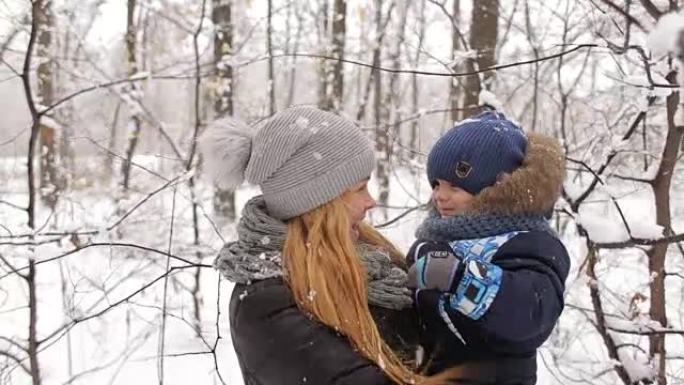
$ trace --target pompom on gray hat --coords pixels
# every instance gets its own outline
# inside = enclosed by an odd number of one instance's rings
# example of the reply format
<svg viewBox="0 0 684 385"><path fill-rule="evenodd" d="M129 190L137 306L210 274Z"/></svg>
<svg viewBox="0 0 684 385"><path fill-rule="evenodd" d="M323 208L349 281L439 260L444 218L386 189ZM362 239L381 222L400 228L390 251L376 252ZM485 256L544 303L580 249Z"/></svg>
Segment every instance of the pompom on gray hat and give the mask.
<svg viewBox="0 0 684 385"><path fill-rule="evenodd" d="M218 185L230 189L239 186L244 180L260 186L269 214L278 219L285 220L300 215L336 198L350 187L371 175L375 162L372 143L354 123L337 115L314 108L301 106L289 108L277 113L255 128L233 118L223 118L212 123L200 139L200 146L207 170Z"/></svg>

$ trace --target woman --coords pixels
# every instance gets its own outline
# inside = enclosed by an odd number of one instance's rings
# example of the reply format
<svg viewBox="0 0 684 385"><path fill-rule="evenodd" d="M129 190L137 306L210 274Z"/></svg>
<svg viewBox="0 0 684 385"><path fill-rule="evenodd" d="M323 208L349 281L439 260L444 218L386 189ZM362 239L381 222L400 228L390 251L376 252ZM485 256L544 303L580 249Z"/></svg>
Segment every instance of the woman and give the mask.
<svg viewBox="0 0 684 385"><path fill-rule="evenodd" d="M262 193L245 204L238 227L238 241L225 245L214 263L225 277L236 284L230 303L230 314L232 338L246 385L293 384L340 384L442 383L442 377L427 378L417 375L404 363L412 353L411 294L407 287L402 255L376 231L363 222L366 212L376 204L367 189L367 181L374 167L373 145L354 124L336 115L308 107L296 107L277 113L250 135L251 128L234 120L224 120L213 125L201 139L206 161L217 181L225 187L235 187L244 179L261 187Z"/></svg>

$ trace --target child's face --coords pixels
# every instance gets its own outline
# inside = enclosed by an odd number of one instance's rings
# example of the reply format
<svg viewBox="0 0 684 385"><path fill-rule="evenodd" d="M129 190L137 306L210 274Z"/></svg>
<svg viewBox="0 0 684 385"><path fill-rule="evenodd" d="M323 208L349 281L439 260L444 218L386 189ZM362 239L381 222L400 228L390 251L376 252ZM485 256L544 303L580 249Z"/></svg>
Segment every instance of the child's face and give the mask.
<svg viewBox="0 0 684 385"><path fill-rule="evenodd" d="M458 187L453 185L447 181L440 179L438 179L433 187L432 198L437 209L442 218L458 215L467 210L471 205L475 197L474 195Z"/></svg>

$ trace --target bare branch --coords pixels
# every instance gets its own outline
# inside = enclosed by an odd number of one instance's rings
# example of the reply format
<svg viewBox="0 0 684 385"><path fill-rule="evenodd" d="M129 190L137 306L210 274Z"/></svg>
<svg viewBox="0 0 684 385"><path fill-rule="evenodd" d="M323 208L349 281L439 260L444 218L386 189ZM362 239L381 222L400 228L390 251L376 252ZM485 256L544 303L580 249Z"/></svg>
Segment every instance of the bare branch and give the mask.
<svg viewBox="0 0 684 385"><path fill-rule="evenodd" d="M376 228L384 228L389 226L398 221L412 212L418 210L424 209L429 206L427 205L420 205L413 207L406 210L405 211L394 218L388 221L374 226Z"/></svg>
<svg viewBox="0 0 684 385"><path fill-rule="evenodd" d="M645 32L648 32L642 24L635 18L625 10L620 7L612 2L611 0L600 0L614 10L618 11L620 13L625 17L628 22L635 25Z"/></svg>
<svg viewBox="0 0 684 385"><path fill-rule="evenodd" d="M132 298L146 290L162 279L176 271L196 267L193 265L188 265L186 266L174 266L150 282L149 282L125 297L113 303L109 306L97 312L85 317L75 319L68 323L63 325L45 337L40 342L41 345L65 333L78 324L97 318L107 313L122 304L127 302Z"/></svg>
<svg viewBox="0 0 684 385"><path fill-rule="evenodd" d="M657 20L658 19L665 13L661 11L660 11L655 4L653 4L651 0L640 0L642 4L646 10L653 18Z"/></svg>
<svg viewBox="0 0 684 385"><path fill-rule="evenodd" d="M0 351L0 356L3 356L8 358L12 361L16 363L20 368L28 374L30 375L31 373L30 369L22 362L26 359L21 359L14 355L8 352L1 350Z"/></svg>
<svg viewBox="0 0 684 385"><path fill-rule="evenodd" d="M455 73L398 69L376 66L355 60L345 59L316 54L302 53L289 53L274 55L273 58L280 58L293 56L329 60L336 60L351 64L373 69L374 68L380 71L390 73L398 73L430 76L453 77L462 77L475 75L490 71L494 71L546 61L558 58L575 52L584 48L599 47L595 44L581 44L569 49L555 54L528 60L499 65L479 69L474 71ZM259 62L268 60L270 57L261 57L238 65L237 67L242 67Z"/></svg>
<svg viewBox="0 0 684 385"><path fill-rule="evenodd" d="M167 252L144 246L134 244L113 242L109 243L92 243L79 247L57 256L42 260L36 262L36 266L54 261L76 253L88 248L95 247L128 247L142 250L166 256L170 255ZM171 258L185 263L187 267L194 267L213 268L213 266L207 264L195 263L178 256L171 255ZM20 274L20 272L28 269L28 265L24 267L15 269L13 272L16 274ZM7 274L0 277L1 280L12 274ZM2 259L2 255L0 253L0 259Z"/></svg>
<svg viewBox="0 0 684 385"><path fill-rule="evenodd" d="M664 244L670 244L684 241L684 233L679 234L656 239L632 238L628 241L620 242L594 243L596 247L602 249L614 249L627 248L637 246L652 246Z"/></svg>
<svg viewBox="0 0 684 385"><path fill-rule="evenodd" d="M576 213L579 206L594 190L597 185L600 181L601 178L595 177L588 188L573 202L570 202L571 208ZM628 129L622 137L623 142L624 141L628 140L633 134L640 123L646 116L646 111L641 111L637 116ZM617 154L617 151L611 151L606 158L603 163L596 172L597 176L602 174L605 171ZM648 96L648 107L652 106L656 100L656 96Z"/></svg>

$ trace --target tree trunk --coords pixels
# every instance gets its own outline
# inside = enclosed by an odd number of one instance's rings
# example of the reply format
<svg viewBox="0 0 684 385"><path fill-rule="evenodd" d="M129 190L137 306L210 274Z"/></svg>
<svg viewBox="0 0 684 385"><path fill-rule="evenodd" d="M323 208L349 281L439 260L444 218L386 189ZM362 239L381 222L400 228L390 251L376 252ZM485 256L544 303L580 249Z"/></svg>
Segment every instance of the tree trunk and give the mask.
<svg viewBox="0 0 684 385"><path fill-rule="evenodd" d="M667 99L666 103L667 111L667 123L668 131L657 174L653 181L652 186L655 198L656 214L656 223L664 228L666 236L672 233L670 188L673 174L679 152L679 144L682 139L684 127L676 125L675 117L679 103L680 96L678 92L673 92ZM655 246L648 251L650 280L649 286L650 290L650 308L649 312L650 318L664 327L668 327L665 294L665 266L668 244L663 243ZM667 384L666 371L666 363L665 334L654 334L649 337L650 344L649 351L651 359L657 359L656 366L658 370L657 384L662 385ZM668 75L668 79L671 84L676 84L676 73L672 72Z"/></svg>
<svg viewBox="0 0 684 385"><path fill-rule="evenodd" d="M199 40L204 21L207 0L202 0L201 7L201 11L197 28L193 34L193 45L195 64L194 107L195 119L194 130L189 153L186 165L186 173L196 167L195 156L197 148L197 143L202 123L201 117L202 113L201 101L202 97L202 83L200 57ZM195 271L194 282L194 286L192 290L193 300L193 305L196 323L195 327L197 335L201 337L201 306L203 302L200 290L201 267L198 266ZM193 243L196 247L200 245L200 238L199 219L196 186L195 180L196 176L194 175L188 179L188 185L190 192L192 204L193 229L194 239ZM197 263L202 263L202 253L196 252Z"/></svg>
<svg viewBox="0 0 684 385"><path fill-rule="evenodd" d="M303 12L298 7L297 3L293 2L288 8L288 12L287 21L288 19L286 36L287 40L287 47L286 51L292 53L298 53L304 25L304 19ZM293 103L297 80L297 56L292 55L289 68L288 81L288 91L285 106L290 107ZM291 32L290 21L291 13L295 15L297 23L297 29L295 33L293 46L290 48L289 43L291 40ZM290 13L291 7L295 7L294 11Z"/></svg>
<svg viewBox="0 0 684 385"><path fill-rule="evenodd" d="M232 6L230 1L220 0L212 0L212 22L215 27L214 38L214 73L216 86L215 90L214 113L216 118L234 115L233 99L234 89L232 60L233 46ZM234 191L214 186L213 207L215 213L229 221L234 221L236 217L235 196Z"/></svg>
<svg viewBox="0 0 684 385"><path fill-rule="evenodd" d="M58 151L60 163L61 186L63 190L67 189L75 172L75 154L71 145L71 139L73 136L73 126L74 107L73 103L66 103L56 113L63 125L60 130ZM73 34L69 29L60 34L62 42L57 41L56 45L61 52L62 57L67 58L71 57L73 61L73 70L78 73L79 69L79 55L77 50L72 54L71 45ZM58 95L70 93L67 85L68 81L62 77L64 72L57 67L53 76L56 92ZM71 24L75 23L75 16L71 14L67 22Z"/></svg>
<svg viewBox="0 0 684 385"><path fill-rule="evenodd" d="M460 38L460 34L456 27L460 25L460 0L454 0L452 10L452 50L453 54L452 58L454 61L452 68L453 73L458 73L461 66L457 62L457 57L456 52L463 49ZM450 90L449 95L451 114L451 119L452 123L459 120L459 94L460 78L456 77L450 77Z"/></svg>
<svg viewBox="0 0 684 385"><path fill-rule="evenodd" d="M423 43L425 35L426 26L425 15L425 8L426 2L420 2L420 8L418 18L420 25L418 33L418 45L416 49L413 64L412 62L414 68L418 68L420 63L421 53ZM409 136L410 136L409 142L410 156L411 159L415 159L416 155L419 150L419 133L418 128L419 122L419 118L417 117L411 123ZM412 109L411 108L412 116L417 116L420 97L420 89L418 85L418 79L417 74L413 73L411 79Z"/></svg>
<svg viewBox="0 0 684 385"><path fill-rule="evenodd" d="M268 65L268 84L269 106L269 116L273 115L276 111L275 90L274 65L273 56L273 46L272 41L273 27L272 23L273 5L273 0L267 0L267 43Z"/></svg>
<svg viewBox="0 0 684 385"><path fill-rule="evenodd" d="M490 67L496 64L495 51L497 42L499 9L499 0L480 0L474 3L472 10L471 27L469 40L470 48L477 51L478 55L476 60L469 59L467 63L467 70L469 72ZM464 116L468 116L478 111L479 97L480 92L487 83L493 79L494 72L490 71L482 74L469 76L466 79L464 102Z"/></svg>
<svg viewBox="0 0 684 385"><path fill-rule="evenodd" d="M130 176L132 168L132 161L140 136L142 120L134 107L127 127L128 139L125 160L122 165L122 184L124 191L128 190L130 182ZM131 76L138 72L138 68L136 56L137 36L137 30L134 17L136 6L136 0L128 0L127 17L127 28L125 37L126 55L128 70L128 75ZM130 82L128 91L131 95L138 96L139 87L137 82Z"/></svg>
<svg viewBox="0 0 684 385"><path fill-rule="evenodd" d="M386 131L391 130L391 143L400 143L401 137L399 129L402 116L401 110L403 93L399 92L399 85L400 77L396 72L389 74L389 83L388 92L385 93L385 100L384 104L387 117ZM388 56L389 61L392 69L396 71L401 68L401 50L405 43L405 21L407 16L408 4L399 1L398 10L399 14L395 26L395 34L392 46ZM388 148L388 157L392 157L394 148L391 144Z"/></svg>
<svg viewBox="0 0 684 385"><path fill-rule="evenodd" d="M588 284L591 299L596 321L594 325L599 333L608 352L609 357L615 362L619 362L618 348L606 325L606 315L604 311L603 304L601 299L596 271L596 266L599 260L599 253L595 246L590 243L592 242L587 241L587 248L588 252L587 259L587 274L589 279ZM630 385L631 381L625 367L621 365L614 365L615 372L625 385Z"/></svg>
<svg viewBox="0 0 684 385"><path fill-rule="evenodd" d="M366 109L366 104L369 100L370 93L376 77L379 76L380 71L378 69L381 63L381 48L384 41L386 28L391 16L395 4L393 1L390 5L383 22L381 11L376 12L375 22L376 26L376 35L374 41L374 45L372 63L370 74L364 90L362 96L359 101L356 117L356 121L360 121L365 117Z"/></svg>
<svg viewBox="0 0 684 385"><path fill-rule="evenodd" d="M26 279L29 290L29 332L28 351L30 362L32 385L41 385L41 378L38 360L38 353L39 343L37 337L37 311L36 280L36 274L35 261L32 257L29 261L29 271Z"/></svg>
<svg viewBox="0 0 684 385"><path fill-rule="evenodd" d="M389 173L390 151L388 132L387 125L382 123L388 123L388 111L382 102L382 75L380 71L376 71L373 81L374 87L374 111L376 138L376 151L380 159L377 160L376 172L378 180L378 204L382 207L388 206L389 188ZM376 11L375 15L377 43L381 41L380 37L383 33L382 6L383 0L375 0ZM382 54L381 43L379 43L375 51L373 63L373 67L379 67L381 63L380 59ZM383 220L387 220L387 213L385 208L382 211Z"/></svg>
<svg viewBox="0 0 684 385"><path fill-rule="evenodd" d="M114 112L111 125L109 128L110 129L107 147L108 152L106 153L105 164L105 174L109 182L113 181L114 175L114 162L116 150L119 117L122 103L123 102L119 101L116 106Z"/></svg>
<svg viewBox="0 0 684 385"><path fill-rule="evenodd" d="M37 48L36 53L40 61L37 70L37 95L43 106L50 106L54 101L54 82L53 41L54 19L51 2L42 2L35 17L38 23ZM40 192L41 200L51 208L55 208L61 188L61 183L59 175L58 138L57 127L50 121L43 120L40 125L39 145L40 173Z"/></svg>
<svg viewBox="0 0 684 385"><path fill-rule="evenodd" d="M328 54L327 46L329 38L329 20L328 16L329 0L322 0L317 17L318 43L321 48L320 53L322 55ZM326 95L328 95L329 79L328 80L327 68L328 64L326 60L321 59L318 64L317 68L319 80L318 95L318 106L323 107L326 100Z"/></svg>
<svg viewBox="0 0 684 385"><path fill-rule="evenodd" d="M345 39L346 33L346 0L334 0L331 28L330 41L330 56L340 60L327 60L325 66L326 86L324 99L321 107L326 110L330 110L338 112L342 109L344 79L343 74L343 64L341 60L344 58Z"/></svg>

